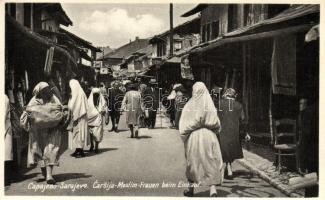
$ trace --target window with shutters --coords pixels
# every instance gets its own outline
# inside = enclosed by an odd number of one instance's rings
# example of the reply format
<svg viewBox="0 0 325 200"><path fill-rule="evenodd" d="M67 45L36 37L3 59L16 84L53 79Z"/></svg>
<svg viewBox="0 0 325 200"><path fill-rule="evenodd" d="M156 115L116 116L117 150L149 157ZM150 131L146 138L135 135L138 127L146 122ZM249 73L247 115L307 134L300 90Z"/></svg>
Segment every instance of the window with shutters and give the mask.
<svg viewBox="0 0 325 200"><path fill-rule="evenodd" d="M230 32L236 29L237 27L238 29L238 5L233 4L229 4L228 9L228 32Z"/></svg>
<svg viewBox="0 0 325 200"><path fill-rule="evenodd" d="M244 4L244 17L243 15L244 19L243 22L244 20L244 26L246 26L250 24L249 16L250 10L250 4Z"/></svg>
<svg viewBox="0 0 325 200"><path fill-rule="evenodd" d="M24 26L28 27L29 29L31 26L31 4L29 3L25 3L24 6Z"/></svg>
<svg viewBox="0 0 325 200"><path fill-rule="evenodd" d="M206 25L206 40L209 41L211 40L211 24L210 23Z"/></svg>
<svg viewBox="0 0 325 200"><path fill-rule="evenodd" d="M16 7L15 3L11 3L10 6L10 16L14 18L16 18Z"/></svg>
<svg viewBox="0 0 325 200"><path fill-rule="evenodd" d="M213 23L212 21L211 30L211 38L212 40L217 38L219 35L219 21L214 21Z"/></svg>
<svg viewBox="0 0 325 200"><path fill-rule="evenodd" d="M201 30L202 42L203 43L207 41L206 38L206 25L205 24L201 26Z"/></svg>

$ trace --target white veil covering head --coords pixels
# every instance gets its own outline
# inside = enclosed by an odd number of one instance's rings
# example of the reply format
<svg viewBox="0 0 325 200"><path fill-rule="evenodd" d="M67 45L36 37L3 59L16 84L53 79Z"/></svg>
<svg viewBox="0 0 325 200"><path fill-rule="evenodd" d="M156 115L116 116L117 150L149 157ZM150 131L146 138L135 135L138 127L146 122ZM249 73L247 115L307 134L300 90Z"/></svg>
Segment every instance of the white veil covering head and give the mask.
<svg viewBox="0 0 325 200"><path fill-rule="evenodd" d="M33 92L33 96L37 96L40 92L42 90L47 87L49 87L49 84L45 82L40 82L34 87Z"/></svg>
<svg viewBox="0 0 325 200"><path fill-rule="evenodd" d="M172 91L171 92L167 98L169 100L175 99L176 97L176 93L175 89L183 85L181 84L175 84L173 87Z"/></svg>
<svg viewBox="0 0 325 200"><path fill-rule="evenodd" d="M210 95L208 90L203 82L196 82L193 86L193 90L191 99L187 102L182 112L180 122L179 129L181 134L187 134L196 129L201 128L207 128L215 130L216 128L220 130L220 122L218 117L217 110L214 105L213 101Z"/></svg>
<svg viewBox="0 0 325 200"><path fill-rule="evenodd" d="M212 111L216 110L212 99L208 90L203 82L196 82L193 86L192 97L192 101L195 101L195 107L198 109L196 110L205 111Z"/></svg>
<svg viewBox="0 0 325 200"><path fill-rule="evenodd" d="M69 85L71 89L71 97L68 103L68 106L71 111L72 111L73 115L73 120L75 121L83 116L87 113L88 107L87 98L85 94L78 81L74 79L71 79L69 83Z"/></svg>
<svg viewBox="0 0 325 200"><path fill-rule="evenodd" d="M89 119L97 115L101 112L105 112L107 109L107 105L104 97L102 93L101 92L100 88L93 88L88 99L88 103L89 109L87 114ZM98 102L98 106L95 105L94 98L93 99L94 94L99 94Z"/></svg>

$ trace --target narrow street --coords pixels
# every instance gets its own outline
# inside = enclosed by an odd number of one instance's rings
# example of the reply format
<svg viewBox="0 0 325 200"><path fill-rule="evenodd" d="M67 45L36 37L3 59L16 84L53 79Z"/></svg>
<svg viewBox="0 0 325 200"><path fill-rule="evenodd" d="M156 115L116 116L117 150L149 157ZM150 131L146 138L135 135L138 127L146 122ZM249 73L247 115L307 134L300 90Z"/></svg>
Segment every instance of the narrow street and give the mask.
<svg viewBox="0 0 325 200"><path fill-rule="evenodd" d="M84 195L135 196L183 196L183 190L186 189L185 164L184 151L183 144L176 130L168 128L168 119L164 118L157 118L156 129L151 130L145 129L141 129L139 139L131 139L125 123L125 119L122 115L120 122L120 133L109 132L110 124L105 128L104 139L100 145L101 151L99 154L87 153L86 157L78 159L71 157L72 150L67 151L61 156L60 163L60 167L54 169L54 177L57 181L57 185L50 188L45 188L47 183L39 181L42 177L40 173L39 169L33 169L24 174L21 180L6 188L5 195ZM218 188L218 196L223 197L284 197L286 196L267 183L251 173L245 168L235 162L234 167L236 177L232 180L225 179L224 184ZM195 188L195 196L209 197L209 188L204 187ZM163 183L171 183L166 187L161 186Z"/></svg>

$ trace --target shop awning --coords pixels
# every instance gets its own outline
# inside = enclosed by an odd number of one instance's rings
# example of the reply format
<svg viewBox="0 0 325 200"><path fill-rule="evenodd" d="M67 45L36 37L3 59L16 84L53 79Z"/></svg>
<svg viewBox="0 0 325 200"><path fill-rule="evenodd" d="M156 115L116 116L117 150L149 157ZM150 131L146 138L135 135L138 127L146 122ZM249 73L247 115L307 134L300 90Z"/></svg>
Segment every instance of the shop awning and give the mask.
<svg viewBox="0 0 325 200"><path fill-rule="evenodd" d="M181 15L181 17L188 17L202 11L203 10L207 7L208 7L208 4L198 4L198 5L189 11Z"/></svg>
<svg viewBox="0 0 325 200"><path fill-rule="evenodd" d="M77 64L74 59L67 50L66 50L59 46L55 43L45 37L42 36L28 29L20 24L11 17L12 16L6 15L5 18L6 18L6 22L20 33L27 37L25 38L37 42L41 44L46 48L53 47L55 47L55 51L56 51L62 54L66 57L68 58L68 60L76 66L77 66Z"/></svg>
<svg viewBox="0 0 325 200"><path fill-rule="evenodd" d="M240 35L245 33L247 34L252 31L262 26L274 24L287 21L301 17L302 17L315 13L319 13L320 11L320 6L317 4L306 4L304 5L294 5L290 7L276 16L272 18L264 20L250 26L247 26L229 33L225 34L224 38L225 37L230 37Z"/></svg>
<svg viewBox="0 0 325 200"><path fill-rule="evenodd" d="M165 61L168 63L173 63L178 64L176 63L181 63L181 59L182 58L178 57L175 56Z"/></svg>
<svg viewBox="0 0 325 200"><path fill-rule="evenodd" d="M298 26L281 29L253 34L235 37L226 38L222 38L211 41L207 44L201 45L194 49L189 52L191 53L196 53L205 51L210 50L222 45L231 43L248 41L253 40L263 39L288 34L307 31L314 25L312 24L307 24L303 25Z"/></svg>
<svg viewBox="0 0 325 200"><path fill-rule="evenodd" d="M289 8L276 16L272 18L264 20L253 25L242 28L226 34L216 39L197 45L186 51L178 53L177 56L182 56L188 54L200 52L215 48L215 47L230 43L237 42L241 42L250 40L254 40L273 37L283 34L288 34L292 33L308 31L317 22L306 22L299 25L292 25L288 24L284 26L275 28L272 26L281 22L285 22L302 17L308 16L312 14L316 14L320 12L320 6L317 4L305 4L303 5L293 5ZM203 7L198 6L198 8L194 8L192 12L202 9ZM269 27L266 30L265 27Z"/></svg>

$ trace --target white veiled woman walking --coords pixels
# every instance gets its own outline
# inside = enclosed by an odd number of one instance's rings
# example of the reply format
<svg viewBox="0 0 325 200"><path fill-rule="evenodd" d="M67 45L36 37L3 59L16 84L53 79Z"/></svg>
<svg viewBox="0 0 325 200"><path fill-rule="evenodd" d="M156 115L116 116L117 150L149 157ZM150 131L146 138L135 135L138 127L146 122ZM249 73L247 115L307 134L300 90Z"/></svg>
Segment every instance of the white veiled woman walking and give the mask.
<svg viewBox="0 0 325 200"><path fill-rule="evenodd" d="M205 85L201 82L197 82L193 86L192 96L183 109L179 126L180 133L185 145L185 154L187 162L186 174L187 178L190 183L199 183L204 186L210 186L210 196L217 196L216 185L221 185L223 178L223 162L219 143L216 134L218 134L221 128L217 112L210 95ZM190 185L189 190L183 192L185 196L194 196L194 187Z"/></svg>
<svg viewBox="0 0 325 200"><path fill-rule="evenodd" d="M88 119L87 115L88 105L87 98L85 94L78 81L74 79L70 79L69 85L71 90L71 95L68 104L68 106L72 113L73 117L72 119L73 123L73 127L70 128L69 133L69 148L72 149L76 149L72 156L75 156L77 158L83 157L85 156L83 150L84 147L89 145L90 139L88 129Z"/></svg>
<svg viewBox="0 0 325 200"><path fill-rule="evenodd" d="M4 134L5 154L4 161L5 159L5 186L10 185L10 183L12 176L12 171L13 151L13 139L11 122L10 111L10 104L9 99L7 95L5 95L5 130Z"/></svg>
<svg viewBox="0 0 325 200"><path fill-rule="evenodd" d="M98 146L101 141L102 141L103 137L104 126L105 120L105 115L107 111L107 105L106 101L99 88L93 88L90 95L88 99L88 104L89 108L87 113L88 119L88 124L90 133L91 141L91 146L89 151L93 151L93 149L95 153L98 153Z"/></svg>
<svg viewBox="0 0 325 200"><path fill-rule="evenodd" d="M52 175L52 171L54 166L58 166L59 152L60 147L61 143L61 137L62 131L59 127L49 128L40 128L30 122L29 115L28 111L24 111L20 119L20 124L25 130L29 132L28 158L27 161L28 166L37 164L41 169L42 173L48 184L55 184L55 181ZM63 107L59 100L51 91L48 83L44 82L39 82L35 87L33 91L33 98L29 102L26 109L35 106L46 106L55 105L58 109Z"/></svg>

